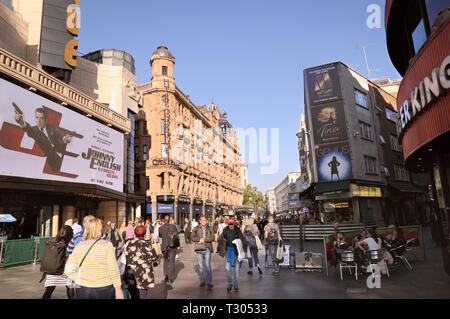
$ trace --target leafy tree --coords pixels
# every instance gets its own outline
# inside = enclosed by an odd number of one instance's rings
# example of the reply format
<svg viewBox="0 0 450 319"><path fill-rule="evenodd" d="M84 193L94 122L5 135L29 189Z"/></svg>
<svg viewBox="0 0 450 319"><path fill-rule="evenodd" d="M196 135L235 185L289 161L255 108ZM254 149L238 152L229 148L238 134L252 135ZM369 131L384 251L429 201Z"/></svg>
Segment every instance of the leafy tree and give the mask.
<svg viewBox="0 0 450 319"><path fill-rule="evenodd" d="M265 209L266 209L267 200L265 198L262 192L258 191L257 187L253 187L249 184L244 188L243 201L243 205L246 206L259 207Z"/></svg>

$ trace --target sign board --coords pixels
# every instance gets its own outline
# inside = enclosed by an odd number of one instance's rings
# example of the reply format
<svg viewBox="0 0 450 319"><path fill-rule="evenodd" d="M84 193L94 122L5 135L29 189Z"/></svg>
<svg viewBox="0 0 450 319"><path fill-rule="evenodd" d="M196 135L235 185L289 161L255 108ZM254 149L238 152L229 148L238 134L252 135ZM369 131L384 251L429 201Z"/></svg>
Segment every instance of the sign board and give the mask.
<svg viewBox="0 0 450 319"><path fill-rule="evenodd" d="M319 104L326 103L337 100L342 99L341 85L340 80L339 70L339 66L338 62L333 64L325 65L305 70L306 82L308 86L309 99L310 105L315 105Z"/></svg>
<svg viewBox="0 0 450 319"><path fill-rule="evenodd" d="M123 192L124 135L104 125L2 79L0 79L0 175L78 183L95 184L118 191ZM23 125L16 121L17 113L21 116Z"/></svg>
<svg viewBox="0 0 450 319"><path fill-rule="evenodd" d="M339 181L351 178L352 174L350 155L350 148L348 143L340 143L334 144L321 146L316 151L316 155L318 166L319 182Z"/></svg>

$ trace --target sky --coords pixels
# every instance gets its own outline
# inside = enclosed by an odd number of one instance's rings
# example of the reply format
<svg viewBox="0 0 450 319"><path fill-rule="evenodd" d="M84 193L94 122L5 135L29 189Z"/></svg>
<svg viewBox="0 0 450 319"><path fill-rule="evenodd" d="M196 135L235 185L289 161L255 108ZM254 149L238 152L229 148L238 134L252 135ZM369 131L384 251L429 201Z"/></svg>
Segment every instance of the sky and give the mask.
<svg viewBox="0 0 450 319"><path fill-rule="evenodd" d="M249 163L248 182L264 193L267 188L276 186L290 172L300 170L296 135L304 108L303 87L303 70L310 67L340 61L367 77L368 75L363 53L359 45L365 45L370 69L374 70L372 78L382 77L401 78L391 63L386 47L384 23L384 0L279 0L275 1L257 0L176 0L168 1L138 0L118 1L96 0L92 1L81 1L81 26L79 38L79 55L102 49L119 49L129 53L135 58L136 74L139 83L149 82L151 78L150 57L159 45L167 46L176 59L174 73L176 85L197 105L209 105L213 99L218 108L227 112L228 119L235 128L256 128L279 129L279 167L274 174L261 174L261 167L269 165L261 163L261 158L255 163ZM371 28L367 27L367 20L374 11L367 12L368 5L379 5L381 16L381 28ZM240 151L247 154L244 160L248 161L249 149L242 146Z"/></svg>

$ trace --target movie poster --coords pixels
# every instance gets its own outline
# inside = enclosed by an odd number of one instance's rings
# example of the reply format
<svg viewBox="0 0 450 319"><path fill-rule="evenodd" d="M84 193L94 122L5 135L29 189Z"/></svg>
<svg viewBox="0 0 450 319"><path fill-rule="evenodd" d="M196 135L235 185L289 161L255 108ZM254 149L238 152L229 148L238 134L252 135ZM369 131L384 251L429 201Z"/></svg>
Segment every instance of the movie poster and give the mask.
<svg viewBox="0 0 450 319"><path fill-rule="evenodd" d="M350 154L350 147L348 143L336 143L338 144L323 145L319 146L316 150L316 156L318 168L318 172L319 182L334 182L348 179L352 178L352 174Z"/></svg>
<svg viewBox="0 0 450 319"><path fill-rule="evenodd" d="M122 192L123 188L124 138L123 134L71 110L0 78L0 175L12 176L68 182L94 184Z"/></svg>
<svg viewBox="0 0 450 319"><path fill-rule="evenodd" d="M306 82L308 87L309 99L310 105L314 105L334 101L342 98L341 86L340 82L338 64L336 63L305 70Z"/></svg>
<svg viewBox="0 0 450 319"><path fill-rule="evenodd" d="M315 145L347 140L347 131L345 119L344 102L337 102L311 108L311 115L314 134Z"/></svg>

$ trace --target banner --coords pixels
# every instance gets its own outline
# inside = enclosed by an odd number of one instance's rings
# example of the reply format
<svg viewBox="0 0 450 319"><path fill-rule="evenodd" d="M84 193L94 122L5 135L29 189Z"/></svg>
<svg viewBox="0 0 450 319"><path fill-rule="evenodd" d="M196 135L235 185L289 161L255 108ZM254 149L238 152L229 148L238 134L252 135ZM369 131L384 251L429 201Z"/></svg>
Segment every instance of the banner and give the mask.
<svg viewBox="0 0 450 319"><path fill-rule="evenodd" d="M314 105L334 101L342 98L341 86L338 67L338 64L330 64L309 69L305 70L306 82L308 86L309 100L310 104Z"/></svg>
<svg viewBox="0 0 450 319"><path fill-rule="evenodd" d="M350 155L350 148L348 143L337 143L339 144L326 145L322 145L317 147L316 151L316 155L318 168L319 182L339 181L349 179L352 177L352 173Z"/></svg>
<svg viewBox="0 0 450 319"><path fill-rule="evenodd" d="M332 142L343 141L347 141L347 129L345 119L344 104L343 102L339 102L311 108L311 114L314 140L315 144L324 144Z"/></svg>
<svg viewBox="0 0 450 319"><path fill-rule="evenodd" d="M78 183L95 184L121 192L123 191L124 135L95 121L0 78L0 151L2 155L0 159L0 175Z"/></svg>

